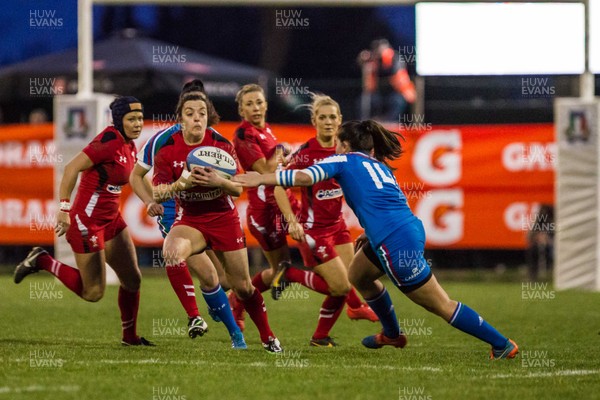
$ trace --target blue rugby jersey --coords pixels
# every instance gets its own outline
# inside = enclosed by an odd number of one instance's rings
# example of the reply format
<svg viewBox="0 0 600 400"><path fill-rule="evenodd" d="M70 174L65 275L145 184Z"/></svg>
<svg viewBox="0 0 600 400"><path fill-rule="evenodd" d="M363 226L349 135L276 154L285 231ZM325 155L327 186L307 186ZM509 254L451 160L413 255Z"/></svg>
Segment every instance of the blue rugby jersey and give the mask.
<svg viewBox="0 0 600 400"><path fill-rule="evenodd" d="M341 187L347 203L352 208L371 243L374 248L380 245L389 234L401 226L414 221L416 218L410 209L405 196L399 186L392 171L384 164L363 153L357 152L352 152L345 154L339 154L328 157L316 164L304 170L312 175L314 182L335 178Z"/></svg>

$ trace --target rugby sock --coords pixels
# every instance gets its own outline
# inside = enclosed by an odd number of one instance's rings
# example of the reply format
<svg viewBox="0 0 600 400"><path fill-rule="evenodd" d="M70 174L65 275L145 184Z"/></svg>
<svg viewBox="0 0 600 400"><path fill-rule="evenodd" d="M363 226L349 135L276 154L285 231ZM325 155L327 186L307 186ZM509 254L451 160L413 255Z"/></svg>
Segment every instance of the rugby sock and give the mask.
<svg viewBox="0 0 600 400"><path fill-rule="evenodd" d="M225 325L230 335L240 330L234 319L227 296L219 284L215 288L206 290L202 289L202 294L207 304L211 309L220 319Z"/></svg>
<svg viewBox="0 0 600 400"><path fill-rule="evenodd" d="M329 287L326 281L319 275L311 271L307 271L294 268L288 268L285 273L285 279L290 282L296 282L321 294L329 295Z"/></svg>
<svg viewBox="0 0 600 400"><path fill-rule="evenodd" d="M266 291L271 288L270 287L269 285L265 284L262 278L262 271L259 271L252 279L252 285L261 293Z"/></svg>
<svg viewBox="0 0 600 400"><path fill-rule="evenodd" d="M166 267L166 272L172 287L185 310L189 318L200 316L196 301L194 285L192 277L185 261L184 261L179 264Z"/></svg>
<svg viewBox="0 0 600 400"><path fill-rule="evenodd" d="M346 305L347 303L350 308L359 308L362 306L362 302L358 296L354 287L352 287L346 298Z"/></svg>
<svg viewBox="0 0 600 400"><path fill-rule="evenodd" d="M262 342L267 343L271 337L275 337L269 325L264 300L259 290L257 288L252 295L247 300L240 300L243 304L248 314L258 329Z"/></svg>
<svg viewBox="0 0 600 400"><path fill-rule="evenodd" d="M123 337L123 341L130 343L134 343L139 341L136 330L137 316L139 307L140 291L132 292L128 291L120 286L118 294L118 303L121 315Z"/></svg>
<svg viewBox="0 0 600 400"><path fill-rule="evenodd" d="M83 288L83 284L79 270L68 265L62 263L47 254L41 254L36 261L36 266L49 272L57 278L69 289L80 297L82 296Z"/></svg>
<svg viewBox="0 0 600 400"><path fill-rule="evenodd" d="M367 303L379 318L380 322L382 325L384 335L390 338L394 338L398 337L400 333L400 329L399 325L390 296L385 287L379 295L372 299L365 299Z"/></svg>
<svg viewBox="0 0 600 400"><path fill-rule="evenodd" d="M317 327L312 339L322 339L328 337L330 331L337 320L344 306L346 300L346 296L327 296L323 302L320 311Z"/></svg>
<svg viewBox="0 0 600 400"><path fill-rule="evenodd" d="M459 302L449 322L453 326L458 329L492 345L493 348L504 348L508 339L499 333L494 327L489 324L476 312L467 306Z"/></svg>

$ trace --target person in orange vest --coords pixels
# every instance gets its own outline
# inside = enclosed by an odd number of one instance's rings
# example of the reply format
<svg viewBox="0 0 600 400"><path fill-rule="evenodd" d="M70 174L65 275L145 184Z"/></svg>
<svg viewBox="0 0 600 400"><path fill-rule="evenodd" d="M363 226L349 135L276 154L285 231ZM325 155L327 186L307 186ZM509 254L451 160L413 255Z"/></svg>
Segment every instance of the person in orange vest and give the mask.
<svg viewBox="0 0 600 400"><path fill-rule="evenodd" d="M389 121L397 121L407 110L410 104L414 103L416 99L416 89L408 74L405 63L386 39L378 39L371 42L371 50L363 50L358 57L358 62L362 69L363 91L361 99L361 119L377 118Z"/></svg>

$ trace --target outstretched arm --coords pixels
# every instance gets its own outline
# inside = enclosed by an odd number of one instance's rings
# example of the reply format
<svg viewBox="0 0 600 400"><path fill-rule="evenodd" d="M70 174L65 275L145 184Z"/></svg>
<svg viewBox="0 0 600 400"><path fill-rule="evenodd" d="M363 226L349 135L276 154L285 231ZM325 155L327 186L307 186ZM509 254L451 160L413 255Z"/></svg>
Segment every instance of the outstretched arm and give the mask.
<svg viewBox="0 0 600 400"><path fill-rule="evenodd" d="M312 186L315 182L313 179L311 174L304 172L306 170L284 170L273 173L263 174L254 173L252 172L234 176L232 180L239 183L243 186L248 187L256 187L261 185L282 186L288 187L295 186Z"/></svg>

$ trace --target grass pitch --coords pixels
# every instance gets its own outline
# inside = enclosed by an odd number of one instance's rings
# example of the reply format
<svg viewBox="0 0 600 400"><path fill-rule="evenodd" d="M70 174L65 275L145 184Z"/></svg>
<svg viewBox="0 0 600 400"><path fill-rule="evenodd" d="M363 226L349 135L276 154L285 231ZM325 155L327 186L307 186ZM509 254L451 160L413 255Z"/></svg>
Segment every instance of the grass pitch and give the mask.
<svg viewBox="0 0 600 400"><path fill-rule="evenodd" d="M233 351L225 327L207 318L210 329L205 336L191 340L186 335L186 317L164 273L157 275L144 272L138 332L158 345L153 348L128 348L120 346L120 326L115 287L109 287L105 296L99 303L85 303L44 272L30 276L17 286L9 275L0 275L0 400L39 399L144 399L149 400L238 399L390 399L397 400L496 399L588 399L600 397L600 294L574 291L557 292L549 285L519 283L442 283L451 296L471 306L502 332L515 340L522 350L515 360L488 361L489 346L448 326L445 322L413 304L387 282L400 321L410 338L405 349L385 348L373 351L362 347L359 340L380 330L379 325L365 321L350 321L344 311L332 333L340 347L330 349L308 347L308 341L315 327L322 296L295 285L285 292L282 300L275 302L265 293L271 325L285 348L284 354L272 355L262 350L257 331L248 318L245 335L250 349L246 351ZM207 317L206 304L199 298L200 310Z"/></svg>

